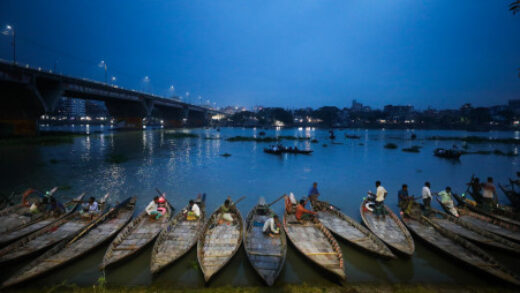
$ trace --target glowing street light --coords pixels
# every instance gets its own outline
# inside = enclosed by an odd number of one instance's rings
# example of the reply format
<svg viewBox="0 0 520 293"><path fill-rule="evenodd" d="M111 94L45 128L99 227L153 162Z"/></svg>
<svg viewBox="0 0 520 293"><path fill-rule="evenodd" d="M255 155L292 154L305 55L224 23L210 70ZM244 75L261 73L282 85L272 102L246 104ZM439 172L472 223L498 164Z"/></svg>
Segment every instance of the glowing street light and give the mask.
<svg viewBox="0 0 520 293"><path fill-rule="evenodd" d="M13 63L16 64L16 32L13 26L9 25L6 25L5 29L1 33L7 36L10 34L12 34L12 38L13 56Z"/></svg>
<svg viewBox="0 0 520 293"><path fill-rule="evenodd" d="M102 59L98 65L98 67L103 68L104 68L105 74L105 85L107 82L107 63L103 60Z"/></svg>

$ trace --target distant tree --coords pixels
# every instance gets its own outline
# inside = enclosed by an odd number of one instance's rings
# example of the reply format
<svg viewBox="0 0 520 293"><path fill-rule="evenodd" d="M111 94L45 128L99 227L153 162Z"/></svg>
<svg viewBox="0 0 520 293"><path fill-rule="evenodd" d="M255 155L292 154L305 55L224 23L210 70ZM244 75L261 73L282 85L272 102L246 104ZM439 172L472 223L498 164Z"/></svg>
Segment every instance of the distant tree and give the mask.
<svg viewBox="0 0 520 293"><path fill-rule="evenodd" d="M232 115L230 118L233 122L237 124L241 124L255 117L255 113L248 111L240 111L242 112L238 112Z"/></svg>
<svg viewBox="0 0 520 293"><path fill-rule="evenodd" d="M329 127L334 125L333 124L338 120L338 115L340 111L337 107L331 106L325 106L318 109L313 112L313 117L320 119L321 119L323 124L329 126Z"/></svg>
<svg viewBox="0 0 520 293"><path fill-rule="evenodd" d="M278 108L274 107L276 108L265 108L261 110L257 113L257 119L258 117L260 123L263 124L271 124L275 122L273 121L280 121L287 125L289 125L293 123L293 117L292 113L282 108Z"/></svg>

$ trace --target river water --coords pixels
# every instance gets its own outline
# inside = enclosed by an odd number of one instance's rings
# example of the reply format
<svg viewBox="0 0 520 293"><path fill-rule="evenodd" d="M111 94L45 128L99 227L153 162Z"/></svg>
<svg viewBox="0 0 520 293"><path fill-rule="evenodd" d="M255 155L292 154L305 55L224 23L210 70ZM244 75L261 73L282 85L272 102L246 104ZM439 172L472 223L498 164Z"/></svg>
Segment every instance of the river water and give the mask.
<svg viewBox="0 0 520 293"><path fill-rule="evenodd" d="M494 176L496 182L504 183L519 170L520 158L492 155L464 155L458 162L434 157L432 153L435 148L462 144L455 141L433 141L424 139L432 135L455 136L475 135L487 137L519 137L518 132L491 132L384 130L356 130L336 131L336 143L331 143L326 130L309 128L269 130L238 128L224 128L219 132L214 129L176 130L198 134L197 138L168 138L169 130L150 130L130 132L105 132L75 137L73 143L48 146L34 145L0 146L0 192L6 194L28 188L49 189L54 186L64 186L66 190L56 193L63 198L69 198L84 192L89 196L99 197L108 192L112 201L119 201L133 195L138 197L136 213L141 211L154 195L156 187L166 192L169 199L178 210L199 193L207 193L207 214L218 207L228 195L234 198L247 196L238 206L244 217L262 196L268 202L277 198L284 193L292 192L299 198L305 195L314 181L318 182L322 200L330 201L348 215L360 221L359 208L362 199L368 190L375 191L374 182L380 179L389 193L386 203L397 212L397 192L402 183L407 183L411 194L419 195L423 183L430 180L433 191L439 191L449 185L458 193L465 192L465 184L473 173L480 177ZM343 251L348 283L395 283L494 284L500 283L475 271L426 245L415 237L416 251L412 258L401 257L395 260L384 260L338 240ZM87 286L95 284L99 277L104 275L109 285L153 285L179 288L202 287L204 282L196 260L195 249L153 279L149 272L151 247L121 265L103 272L97 270L108 243L78 261L74 262L51 274L29 283L31 287L48 286L64 282ZM325 285L335 284L335 280L320 271L289 245L286 265L275 286L303 283ZM270 135L309 136L318 139L320 143L284 141L284 145L293 145L314 150L313 155L270 155L263 152L268 143L244 142L229 142L224 139L238 135L256 137L261 130ZM254 286L263 284L248 262L242 248L237 255L213 280L208 286ZM509 268L520 272L519 257L486 249ZM497 149L518 152L513 144L470 144L469 151ZM118 163L107 162L107 158L114 154L126 157L126 161ZM400 150L417 144L422 147L420 153L408 153ZM345 139L343 133L361 135L361 139ZM281 216L283 204L281 200L273 209ZM399 149L385 149L384 145L390 142L397 144ZM505 195L499 192L500 201L508 203ZM409 139L413 132L418 136L416 140ZM222 157L222 153L230 153L230 157ZM440 208L435 201L434 207Z"/></svg>

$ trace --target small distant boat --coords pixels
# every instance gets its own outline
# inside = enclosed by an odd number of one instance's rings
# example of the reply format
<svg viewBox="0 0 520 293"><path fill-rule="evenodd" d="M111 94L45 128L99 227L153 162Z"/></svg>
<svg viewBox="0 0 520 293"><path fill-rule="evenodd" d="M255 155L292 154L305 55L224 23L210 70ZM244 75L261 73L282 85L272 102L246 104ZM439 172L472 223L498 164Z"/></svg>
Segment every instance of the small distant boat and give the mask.
<svg viewBox="0 0 520 293"><path fill-rule="evenodd" d="M389 246L406 255L412 256L416 248L415 247L413 239L408 230L395 214L385 205L385 210L387 214L384 219L377 219L373 212L366 207L368 201L364 200L361 205L360 209L361 217L365 225L378 237Z"/></svg>
<svg viewBox="0 0 520 293"><path fill-rule="evenodd" d="M127 199L115 207L109 210L89 225L74 235L74 237L62 241L48 251L19 270L7 280L3 283L2 287L9 287L29 280L42 275L65 265L87 254L94 249L107 241L118 233L131 218L133 214L135 206L135 197Z"/></svg>
<svg viewBox="0 0 520 293"><path fill-rule="evenodd" d="M462 154L462 152L458 150L452 149L450 149L438 148L434 150L434 155L438 157L452 159L459 159Z"/></svg>
<svg viewBox="0 0 520 293"><path fill-rule="evenodd" d="M316 220L312 222L302 223L298 222L294 214L288 214L285 211L283 224L286 234L296 249L310 260L321 268L333 274L343 280L347 279L344 269L343 255L337 242L329 231L320 222Z"/></svg>
<svg viewBox="0 0 520 293"><path fill-rule="evenodd" d="M360 139L361 137L362 136L354 135L345 134L345 138L352 139Z"/></svg>
<svg viewBox="0 0 520 293"><path fill-rule="evenodd" d="M392 252L379 238L366 228L326 202L317 200L311 200L312 207L318 214L319 221L332 232L343 239L352 244L370 252L386 257L395 258L395 256Z"/></svg>
<svg viewBox="0 0 520 293"><path fill-rule="evenodd" d="M91 218L82 217L78 211L70 214L41 229L19 239L11 243L0 250L0 263L6 263L21 259L45 250L76 233L95 221L101 216L106 208L106 200L109 195L108 193L99 203L100 211L97 217Z"/></svg>
<svg viewBox="0 0 520 293"><path fill-rule="evenodd" d="M50 213L46 213L42 212L39 214L32 217L30 221L11 229L4 230L4 232L0 234L0 246L7 244L20 238L30 234L43 228L50 225L74 212L84 196L84 192L83 194L66 203L65 204L65 212L61 214L57 215Z"/></svg>
<svg viewBox="0 0 520 293"><path fill-rule="evenodd" d="M167 200L166 203L166 214L157 220L150 217L146 211L142 211L140 215L127 224L110 244L105 254L100 267L101 270L120 262L138 253L155 239L159 233L167 224L172 214L174 209Z"/></svg>
<svg viewBox="0 0 520 293"><path fill-rule="evenodd" d="M150 269L152 273L157 273L161 270L181 257L194 247L204 228L205 214L205 203L204 198L200 201L195 203L199 206L201 213L200 217L196 220L188 220L182 211L177 214L160 233L156 241L152 250ZM188 204L183 210L189 210L189 205Z"/></svg>
<svg viewBox="0 0 520 293"><path fill-rule="evenodd" d="M280 234L272 238L263 233L263 226L266 220L275 213L270 208L263 205L256 205L249 213L246 219L246 223L243 236L244 247L248 258L251 264L255 270L266 283L268 286L272 286L283 268L286 260L287 242L284 229L280 226Z"/></svg>
<svg viewBox="0 0 520 293"><path fill-rule="evenodd" d="M516 192L511 188L512 189L509 189L504 186L500 184L499 183L499 187L504 193L507 197L511 203L515 208L520 209L520 193ZM511 184L512 186L512 181Z"/></svg>
<svg viewBox="0 0 520 293"><path fill-rule="evenodd" d="M314 151L310 150L303 150L291 148L283 147L275 150L273 149L268 148L264 148L264 152L266 153L279 155L284 153L299 154L310 154Z"/></svg>
<svg viewBox="0 0 520 293"><path fill-rule="evenodd" d="M516 285L520 285L520 278L499 263L491 256L467 240L459 236L455 233L439 225L427 217L423 216L419 204L415 204L409 216L403 216L403 221L411 231L415 233L421 239L445 253L451 257L459 260L493 276Z"/></svg>
<svg viewBox="0 0 520 293"><path fill-rule="evenodd" d="M203 233L197 243L197 258L205 280L207 282L230 261L237 252L242 243L243 224L243 220L239 210L236 207L231 209L235 221L230 225L224 224L219 225L218 222L220 217L219 208L210 216L203 229Z"/></svg>

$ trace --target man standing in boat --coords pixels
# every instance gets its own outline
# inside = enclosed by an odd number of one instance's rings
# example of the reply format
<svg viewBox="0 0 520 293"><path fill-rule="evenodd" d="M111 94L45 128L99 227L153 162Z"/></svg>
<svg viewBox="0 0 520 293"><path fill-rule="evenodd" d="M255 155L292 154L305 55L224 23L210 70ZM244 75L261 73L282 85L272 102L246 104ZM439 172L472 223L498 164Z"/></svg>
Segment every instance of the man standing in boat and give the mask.
<svg viewBox="0 0 520 293"><path fill-rule="evenodd" d="M311 200L316 200L319 196L320 194L317 187L318 185L317 181L316 183L315 181L309 191L309 193L308 195Z"/></svg>
<svg viewBox="0 0 520 293"><path fill-rule="evenodd" d="M275 235L279 235L280 231L280 223L279 219L277 215L274 215L274 216L265 221L263 228L263 233L269 236L270 237L274 237Z"/></svg>
<svg viewBox="0 0 520 293"><path fill-rule="evenodd" d="M422 189L422 197L424 208L426 214L427 216L430 212L431 206L432 193L431 195L431 186L430 182L425 182L425 183Z"/></svg>
<svg viewBox="0 0 520 293"><path fill-rule="evenodd" d="M398 191L398 204L401 211L401 216L403 213L408 214L411 208L413 202L411 197L410 196L409 197L407 184L402 184L402 189Z"/></svg>
<svg viewBox="0 0 520 293"><path fill-rule="evenodd" d="M494 184L493 183L493 179L492 177L488 177L487 181L483 186L483 194L482 198L483 202L483 208L488 211L491 211L493 207L496 195L496 188Z"/></svg>
<svg viewBox="0 0 520 293"><path fill-rule="evenodd" d="M459 217L458 211L457 210L454 205L451 190L451 186L450 188L449 186L444 189L446 190L441 191L436 195L439 196L439 197L442 204L453 216L458 217Z"/></svg>
<svg viewBox="0 0 520 293"><path fill-rule="evenodd" d="M382 186L380 181L379 180L375 182L376 188L376 195L374 213L375 214L377 219L379 219L382 214L383 218L384 220L385 218L384 203L384 201L388 193L386 189Z"/></svg>

